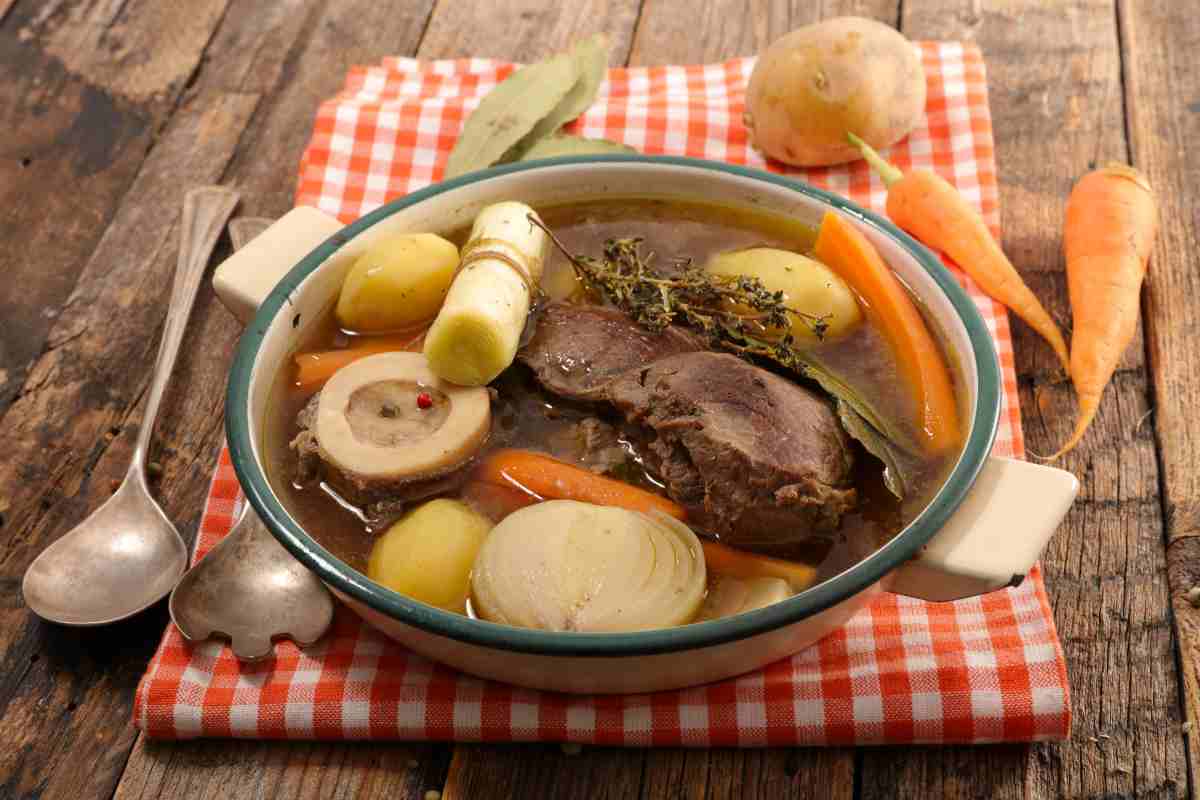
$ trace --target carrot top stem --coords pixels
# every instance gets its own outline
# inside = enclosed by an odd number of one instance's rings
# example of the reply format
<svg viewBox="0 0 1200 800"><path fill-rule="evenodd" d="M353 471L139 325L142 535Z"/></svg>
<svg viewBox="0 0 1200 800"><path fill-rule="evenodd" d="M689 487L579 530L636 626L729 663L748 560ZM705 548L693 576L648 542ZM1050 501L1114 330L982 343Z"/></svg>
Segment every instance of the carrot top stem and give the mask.
<svg viewBox="0 0 1200 800"><path fill-rule="evenodd" d="M886 210L889 218L898 226L926 245L945 253L992 298L1003 304L1023 319L1048 342L1063 365L1069 369L1069 356L1065 340L1056 323L1027 285L1002 249L981 215L950 182L930 170L916 169L904 173L884 160L857 137L850 135L849 140L860 148L864 158L880 174L887 186Z"/></svg>
<svg viewBox="0 0 1200 800"><path fill-rule="evenodd" d="M860 138L851 132L847 132L847 137L850 142L861 151L864 159L881 178L888 187L904 177L903 172L897 167L888 162Z"/></svg>
<svg viewBox="0 0 1200 800"><path fill-rule="evenodd" d="M1100 171L1109 177L1121 178L1132 182L1147 192L1153 194L1153 190L1147 178L1142 172L1131 166L1120 162L1107 162Z"/></svg>

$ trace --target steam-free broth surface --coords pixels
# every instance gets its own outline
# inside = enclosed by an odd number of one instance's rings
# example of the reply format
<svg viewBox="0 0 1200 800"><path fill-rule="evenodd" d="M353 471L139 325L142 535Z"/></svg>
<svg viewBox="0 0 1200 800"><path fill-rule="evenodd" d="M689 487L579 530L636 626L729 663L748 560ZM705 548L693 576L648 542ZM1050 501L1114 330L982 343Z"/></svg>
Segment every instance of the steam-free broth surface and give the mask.
<svg viewBox="0 0 1200 800"><path fill-rule="evenodd" d="M701 264L716 254L751 247L769 247L804 253L811 251L816 232L792 220L748 210L656 199L630 199L583 203L538 209L545 223L571 253L599 253L608 239L640 237L656 259L690 258ZM297 388L290 361L277 379L264 439L268 470L273 488L291 513L310 535L341 559L364 573L374 540L398 516L401 506L384 503L371 509L355 507L318 479L299 479L290 440L298 433L296 418L312 395ZM527 448L570 461L576 457L580 437L608 423L619 433L603 457L612 460L609 475L665 495L662 482L642 466L641 443L621 434L621 421L612 412L553 396L541 388L527 367L517 362L493 382L492 433L479 458L499 448ZM818 566L821 578L840 572L890 539L929 502L959 452L914 460L912 488L902 503L883 485L883 465L855 441L852 480L858 499L833 536L812 539L777 554ZM855 382L876 403L898 409L896 419L910 418L909 401L895 387L895 364L880 334L871 325L861 324L842 339L814 344L814 358L853 373ZM559 251L549 250L541 286L551 299L579 298L571 264ZM474 482L457 480L441 496L459 497L497 522L504 504ZM313 329L302 350L346 347L361 337L339 329L331 313ZM759 364L805 386L814 386L804 378L769 364ZM446 237L462 246L470 231L463 229Z"/></svg>

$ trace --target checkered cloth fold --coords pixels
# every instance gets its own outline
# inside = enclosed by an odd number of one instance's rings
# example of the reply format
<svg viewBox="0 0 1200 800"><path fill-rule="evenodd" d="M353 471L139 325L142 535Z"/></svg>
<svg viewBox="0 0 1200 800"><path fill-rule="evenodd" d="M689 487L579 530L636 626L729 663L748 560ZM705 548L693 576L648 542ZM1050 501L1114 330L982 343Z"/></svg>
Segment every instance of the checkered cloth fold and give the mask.
<svg viewBox="0 0 1200 800"><path fill-rule="evenodd" d="M562 741L624 745L738 746L1013 741L1060 739L1069 732L1070 712L1065 665L1040 573L1036 568L1020 587L954 603L933 604L893 595L883 596L817 645L754 673L704 687L646 695L607 697L568 696L515 688L462 675L417 656L379 634L342 607L328 637L305 652L281 642L272 661L242 666L220 642L190 645L170 625L136 692L134 722L152 738L227 737L323 739L419 739L469 741ZM462 122L484 94L515 69L512 64L476 59L425 62L399 58L350 72L343 92L322 104L302 163L297 203L313 205L346 221L438 179ZM741 121L745 86L754 61L745 58L707 65L612 69L594 106L570 128L576 133L624 142L645 153L695 156L792 173L878 211L884 207L885 189L863 163L800 171L765 162L750 146ZM998 200L984 62L976 47L952 42L920 43L928 84L926 118L909 137L886 154L898 166L932 168L959 188L998 233ZM1023 449L1007 314L948 263L979 308L999 348L1005 401L995 453L1020 457ZM226 452L222 452L200 528L195 557L202 558L229 530L242 499Z"/></svg>

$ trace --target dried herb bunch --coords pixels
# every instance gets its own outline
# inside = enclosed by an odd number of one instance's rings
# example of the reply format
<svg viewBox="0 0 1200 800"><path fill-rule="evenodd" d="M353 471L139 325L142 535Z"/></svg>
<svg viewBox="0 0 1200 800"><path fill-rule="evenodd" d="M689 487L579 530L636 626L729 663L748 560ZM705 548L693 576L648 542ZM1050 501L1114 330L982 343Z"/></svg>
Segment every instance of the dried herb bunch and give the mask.
<svg viewBox="0 0 1200 800"><path fill-rule="evenodd" d="M542 228L570 263L587 291L615 305L649 330L660 330L677 322L705 333L712 346L745 355L766 358L800 372L807 372L807 365L795 348L791 314L802 321L821 340L828 327L827 318L806 313L786 306L783 293L769 291L757 277L713 275L686 258L671 261L671 270L660 270L653 265L654 253L642 253L640 238L610 239L605 244L601 258L571 253L540 220L531 215L529 221Z"/></svg>

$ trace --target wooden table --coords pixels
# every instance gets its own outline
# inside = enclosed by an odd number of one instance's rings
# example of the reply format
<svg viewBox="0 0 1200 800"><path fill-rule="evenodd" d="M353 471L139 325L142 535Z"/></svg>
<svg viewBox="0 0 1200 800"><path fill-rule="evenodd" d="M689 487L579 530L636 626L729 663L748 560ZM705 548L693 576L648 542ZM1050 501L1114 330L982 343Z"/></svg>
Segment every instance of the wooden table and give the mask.
<svg viewBox="0 0 1200 800"><path fill-rule="evenodd" d="M1200 136L1200 74L1192 66L1200 25L1191 3L1168 0L831 1L743 0L576 0L567 4L522 0L188 0L0 0L0 463L0 797L79 798L385 797L403 800L437 789L447 798L520 797L855 797L1184 797L1200 763L1196 733L1200 613L1183 598L1200 574L1200 412L1189 409L1200 384L1200 288L1195 260L1200 163L1189 156ZM1083 480L1082 494L1045 556L1046 577L1070 668L1076 724L1071 742L1033 746L715 751L588 749L570 756L556 746L454 746L437 744L149 743L129 723L133 689L167 619L162 607L103 631L66 630L39 622L22 605L18 583L31 558L106 498L127 463L164 316L177 240L177 211L185 187L217 181L242 190L246 215L279 215L290 207L297 165L318 102L338 90L348 66L395 55L537 59L600 29L612 36L614 64L687 63L752 53L791 28L841 12L877 17L914 38L973 39L988 59L1007 252L1059 320L1069 320L1059 234L1065 198L1074 179L1098 162L1127 159L1148 173L1162 200L1162 225L1144 296L1143 325L1083 446L1064 462ZM171 517L192 536L221 439L225 374L239 328L206 286L201 293L156 438L159 492ZM1015 323L1016 358L1028 446L1044 453L1066 437L1074 405L1063 372L1027 327Z"/></svg>

